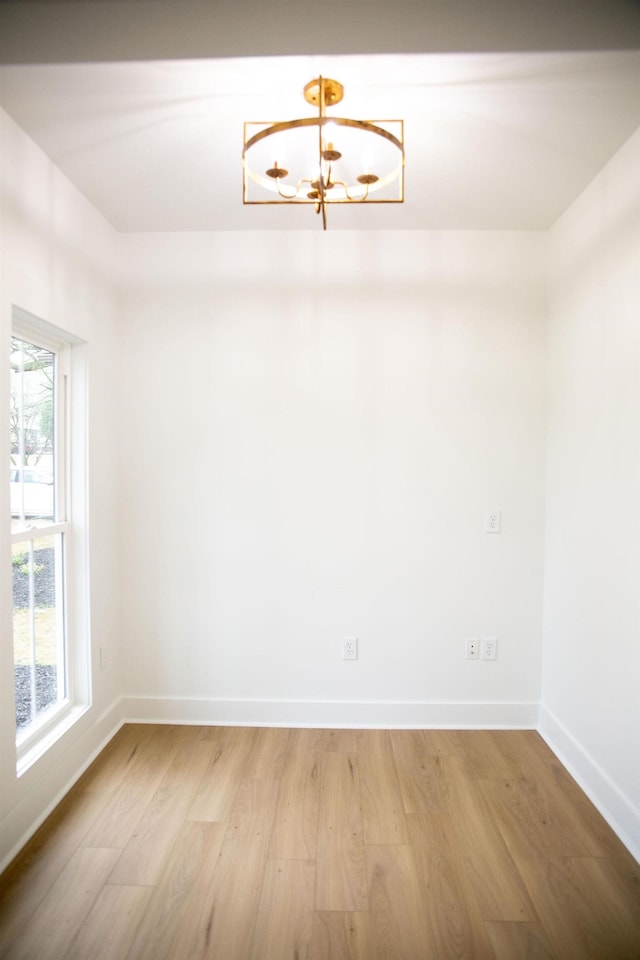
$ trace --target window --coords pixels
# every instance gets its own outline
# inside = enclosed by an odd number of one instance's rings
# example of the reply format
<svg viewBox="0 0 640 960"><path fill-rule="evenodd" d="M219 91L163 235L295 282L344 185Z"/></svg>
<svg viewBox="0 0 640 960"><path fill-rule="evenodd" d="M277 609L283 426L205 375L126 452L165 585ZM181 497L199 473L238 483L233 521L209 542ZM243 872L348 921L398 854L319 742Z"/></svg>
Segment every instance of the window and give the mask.
<svg viewBox="0 0 640 960"><path fill-rule="evenodd" d="M74 435L71 414L72 343L59 338L40 321L28 322L20 312L14 322L10 356L10 486L13 604L13 643L18 769L19 773L73 720L79 708L88 704L88 684L82 680L81 659L75 653L70 620L71 603L79 568L71 563L73 503L77 491L72 490L71 448Z"/></svg>

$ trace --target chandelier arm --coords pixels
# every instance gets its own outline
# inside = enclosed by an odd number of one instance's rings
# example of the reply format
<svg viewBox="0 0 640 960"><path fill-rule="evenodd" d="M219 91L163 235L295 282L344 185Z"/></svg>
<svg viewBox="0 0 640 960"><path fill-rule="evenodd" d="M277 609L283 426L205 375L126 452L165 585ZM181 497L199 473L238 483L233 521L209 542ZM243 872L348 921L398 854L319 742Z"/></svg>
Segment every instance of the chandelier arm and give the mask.
<svg viewBox="0 0 640 960"><path fill-rule="evenodd" d="M341 187L344 191L346 199L351 202L359 203L364 201L368 198L369 187L368 183L364 184L364 193L360 196L352 196L349 192L348 184L345 181L339 180L334 181L334 185Z"/></svg>

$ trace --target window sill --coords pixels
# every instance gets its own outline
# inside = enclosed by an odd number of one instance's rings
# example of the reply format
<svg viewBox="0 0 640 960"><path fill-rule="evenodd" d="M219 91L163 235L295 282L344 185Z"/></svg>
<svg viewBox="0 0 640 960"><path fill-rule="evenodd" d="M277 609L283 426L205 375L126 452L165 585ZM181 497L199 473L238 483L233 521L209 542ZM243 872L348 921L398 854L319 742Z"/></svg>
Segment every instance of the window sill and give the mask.
<svg viewBox="0 0 640 960"><path fill-rule="evenodd" d="M51 711L51 715L42 718L42 722L36 722L29 730L18 736L16 743L17 764L16 768L18 779L37 762L54 744L64 736L89 709L89 704L76 705L62 704L57 708Z"/></svg>

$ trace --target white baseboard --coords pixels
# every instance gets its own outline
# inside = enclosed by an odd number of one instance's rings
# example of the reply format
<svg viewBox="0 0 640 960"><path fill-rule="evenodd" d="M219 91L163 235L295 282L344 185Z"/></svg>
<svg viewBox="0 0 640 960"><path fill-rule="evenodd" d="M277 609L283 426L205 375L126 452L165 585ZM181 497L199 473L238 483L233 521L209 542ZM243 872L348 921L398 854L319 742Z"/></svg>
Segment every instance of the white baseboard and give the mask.
<svg viewBox="0 0 640 960"><path fill-rule="evenodd" d="M62 775L61 782L56 783L55 794L51 797L47 796L46 785L40 782L23 797L4 819L0 827L0 873L7 867L113 737L123 724L121 702L117 700L97 718L75 742L60 765ZM76 767L78 755L85 759Z"/></svg>
<svg viewBox="0 0 640 960"><path fill-rule="evenodd" d="M560 761L596 807L610 826L634 857L640 863L640 813L619 789L588 752L563 725L553 713L541 703L538 731Z"/></svg>
<svg viewBox="0 0 640 960"><path fill-rule="evenodd" d="M127 697L122 700L123 717L130 722L149 722L185 724L357 728L513 728L536 729L538 721L538 703L403 702L387 701L326 701L194 699Z"/></svg>

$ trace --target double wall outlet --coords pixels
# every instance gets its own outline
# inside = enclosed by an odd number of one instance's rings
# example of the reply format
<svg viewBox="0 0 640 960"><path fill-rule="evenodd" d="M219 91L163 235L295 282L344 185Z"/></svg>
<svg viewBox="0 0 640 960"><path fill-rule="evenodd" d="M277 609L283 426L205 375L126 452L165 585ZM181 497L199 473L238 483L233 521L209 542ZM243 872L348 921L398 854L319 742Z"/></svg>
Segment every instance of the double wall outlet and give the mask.
<svg viewBox="0 0 640 960"><path fill-rule="evenodd" d="M357 637L349 637L342 640L342 656L344 660L356 660L358 657L358 641Z"/></svg>
<svg viewBox="0 0 640 960"><path fill-rule="evenodd" d="M501 532L501 511L496 509L488 509L485 514L485 532L490 533L497 534Z"/></svg>
<svg viewBox="0 0 640 960"><path fill-rule="evenodd" d="M475 660L479 659L480 646L478 638L469 638L465 640L465 655L466 659Z"/></svg>
<svg viewBox="0 0 640 960"><path fill-rule="evenodd" d="M483 637L480 642L480 656L482 660L496 660L497 656L497 639L494 637Z"/></svg>

